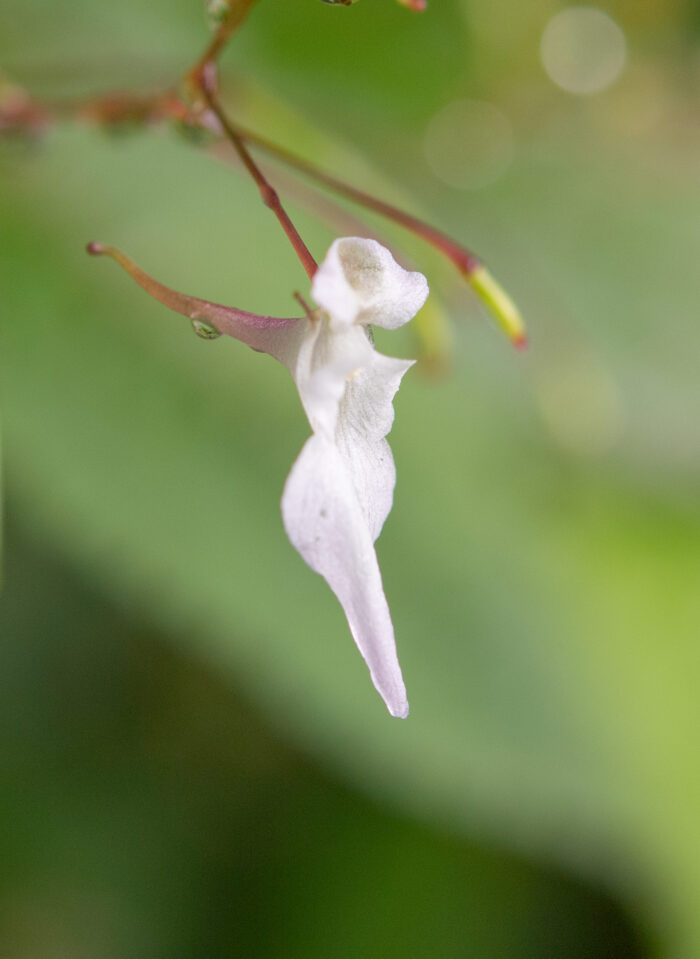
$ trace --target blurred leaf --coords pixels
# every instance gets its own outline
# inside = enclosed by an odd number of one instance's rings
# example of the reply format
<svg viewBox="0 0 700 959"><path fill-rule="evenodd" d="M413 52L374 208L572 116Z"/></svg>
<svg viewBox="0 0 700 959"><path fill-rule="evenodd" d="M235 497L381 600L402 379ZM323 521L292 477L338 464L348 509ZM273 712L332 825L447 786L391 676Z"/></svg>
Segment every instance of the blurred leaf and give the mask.
<svg viewBox="0 0 700 959"><path fill-rule="evenodd" d="M0 709L0 807L3 817L0 876L0 937L4 951L15 959L49 959L60 956L221 957L234 955L334 959L378 952L387 957L460 957L469 949L484 959L605 957L630 959L639 953L628 925L606 898L572 881L493 850L480 849L398 817L336 783L277 740L219 676L189 655L179 655L152 629L138 624L78 582L54 557L13 536L7 588L0 615L3 644Z"/></svg>

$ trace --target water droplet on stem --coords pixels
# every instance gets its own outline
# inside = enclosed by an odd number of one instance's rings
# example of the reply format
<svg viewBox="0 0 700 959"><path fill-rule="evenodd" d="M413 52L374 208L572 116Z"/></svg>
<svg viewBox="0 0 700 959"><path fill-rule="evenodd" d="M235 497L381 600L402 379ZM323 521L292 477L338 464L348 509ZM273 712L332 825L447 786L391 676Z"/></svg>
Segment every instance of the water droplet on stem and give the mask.
<svg viewBox="0 0 700 959"><path fill-rule="evenodd" d="M197 336L206 340L212 340L218 338L223 334L213 325L194 318L191 322L192 327Z"/></svg>

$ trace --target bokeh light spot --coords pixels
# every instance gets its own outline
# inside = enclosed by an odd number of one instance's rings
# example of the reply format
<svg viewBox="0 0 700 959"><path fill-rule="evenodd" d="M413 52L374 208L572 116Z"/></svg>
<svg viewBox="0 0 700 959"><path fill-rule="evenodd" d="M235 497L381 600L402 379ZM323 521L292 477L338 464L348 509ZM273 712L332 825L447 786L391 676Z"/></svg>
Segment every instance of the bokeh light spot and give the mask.
<svg viewBox="0 0 700 959"><path fill-rule="evenodd" d="M567 92L578 94L593 94L605 90L617 80L623 71L626 60L626 40L623 32L617 23L607 14L593 7L578 6L568 8L555 15L546 25L541 42L541 57L544 68L552 81Z"/></svg>
<svg viewBox="0 0 700 959"><path fill-rule="evenodd" d="M429 122L424 139L424 150L426 158L435 175L445 183L457 189L477 189L492 183L501 177L510 164L513 153L513 135L511 125L507 117L493 105L481 101L464 99L454 101L446 105Z"/></svg>

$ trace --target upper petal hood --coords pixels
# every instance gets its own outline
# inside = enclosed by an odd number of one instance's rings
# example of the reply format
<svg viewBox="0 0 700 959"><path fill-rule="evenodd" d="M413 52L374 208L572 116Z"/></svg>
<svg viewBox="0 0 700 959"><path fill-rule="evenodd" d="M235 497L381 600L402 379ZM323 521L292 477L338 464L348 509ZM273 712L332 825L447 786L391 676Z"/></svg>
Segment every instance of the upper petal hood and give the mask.
<svg viewBox="0 0 700 959"><path fill-rule="evenodd" d="M428 284L422 273L406 271L398 264L388 250L374 240L351 237L334 240L313 279L312 294L317 303L330 315L332 328L337 330L355 323L380 326L389 329L395 329L409 321L423 305L428 294Z"/></svg>

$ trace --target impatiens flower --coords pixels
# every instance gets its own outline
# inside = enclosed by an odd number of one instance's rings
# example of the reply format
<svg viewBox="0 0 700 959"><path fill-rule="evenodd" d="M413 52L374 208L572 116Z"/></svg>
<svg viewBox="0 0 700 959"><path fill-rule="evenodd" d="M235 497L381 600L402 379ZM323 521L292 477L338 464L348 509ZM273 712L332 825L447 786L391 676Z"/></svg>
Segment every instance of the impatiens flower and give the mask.
<svg viewBox="0 0 700 959"><path fill-rule="evenodd" d="M393 716L407 717L408 704L395 646L393 627L373 545L391 508L396 475L392 453L385 438L393 423L393 398L411 362L378 354L371 340L370 326L396 329L410 320L423 305L429 290L423 274L405 271L379 243L370 239L344 238L335 241L312 279L312 296L320 308L299 319L281 319L259 316L176 293L151 279L116 249L91 243L89 252L111 254L153 297L189 318L210 336L223 332L279 359L291 371L312 431L291 470L282 495L282 515L288 537L310 567L323 576L342 605L354 639L369 668L373 682Z"/></svg>

